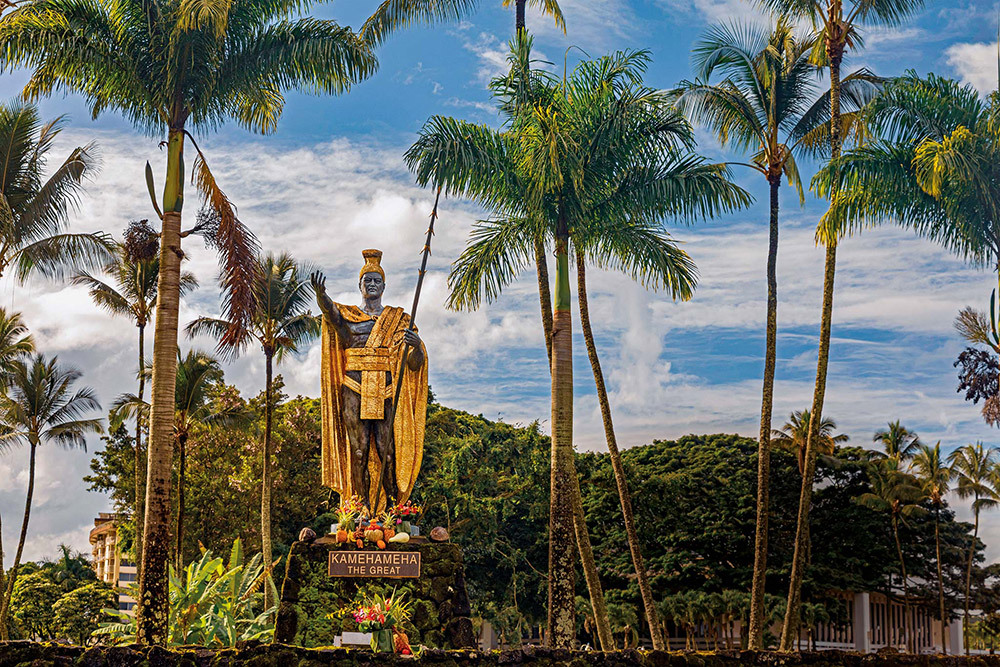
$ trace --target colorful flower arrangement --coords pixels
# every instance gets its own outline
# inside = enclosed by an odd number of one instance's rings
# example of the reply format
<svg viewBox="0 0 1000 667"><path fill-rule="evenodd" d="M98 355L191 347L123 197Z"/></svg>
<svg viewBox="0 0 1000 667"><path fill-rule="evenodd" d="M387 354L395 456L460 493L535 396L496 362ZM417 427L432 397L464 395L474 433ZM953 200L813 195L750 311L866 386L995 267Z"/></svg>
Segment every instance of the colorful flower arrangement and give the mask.
<svg viewBox="0 0 1000 667"><path fill-rule="evenodd" d="M356 526L361 524L363 519L367 519L368 510L363 501L359 496L355 495L347 499L342 498L337 512L338 520L340 527L346 530L353 530Z"/></svg>
<svg viewBox="0 0 1000 667"><path fill-rule="evenodd" d="M373 652L394 652L404 655L412 655L407 636L402 629L402 624L410 619L410 604L395 592L387 598L379 594L365 600L351 615L357 623L360 631L372 634L371 645Z"/></svg>
<svg viewBox="0 0 1000 667"><path fill-rule="evenodd" d="M422 507L409 501L404 503L398 504L388 510L386 514L389 524L395 526L396 531L409 535L411 532L411 525L416 523L423 511Z"/></svg>
<svg viewBox="0 0 1000 667"><path fill-rule="evenodd" d="M398 523L405 521L412 523L416 522L423 511L422 507L414 504L409 500L404 503L398 504L389 509L387 513L391 517Z"/></svg>
<svg viewBox="0 0 1000 667"><path fill-rule="evenodd" d="M373 544L380 549L385 549L388 542L401 543L409 542L410 532L409 520L414 520L423 509L408 502L393 507L374 518L370 518L369 511L360 497L356 496L342 501L338 509L338 525L335 539L339 543L353 542L359 549L364 548L366 542Z"/></svg>

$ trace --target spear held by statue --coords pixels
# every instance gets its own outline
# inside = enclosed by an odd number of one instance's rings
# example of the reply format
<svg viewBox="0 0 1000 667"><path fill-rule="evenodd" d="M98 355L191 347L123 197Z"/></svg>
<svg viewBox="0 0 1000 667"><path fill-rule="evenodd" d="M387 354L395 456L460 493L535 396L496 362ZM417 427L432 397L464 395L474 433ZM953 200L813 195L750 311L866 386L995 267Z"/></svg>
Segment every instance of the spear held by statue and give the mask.
<svg viewBox="0 0 1000 667"><path fill-rule="evenodd" d="M436 220L438 216L438 207L442 189L440 185L436 189L436 193L424 244L421 253L422 257L412 304L410 312L409 330L414 331L417 311L428 260L431 253L431 245ZM403 383L403 378L410 349L410 342L405 342L394 377L394 391L387 418L390 424L394 421L401 394ZM385 483L386 472L389 467L384 460L381 469L380 478L372 508L373 512L378 510L381 493Z"/></svg>

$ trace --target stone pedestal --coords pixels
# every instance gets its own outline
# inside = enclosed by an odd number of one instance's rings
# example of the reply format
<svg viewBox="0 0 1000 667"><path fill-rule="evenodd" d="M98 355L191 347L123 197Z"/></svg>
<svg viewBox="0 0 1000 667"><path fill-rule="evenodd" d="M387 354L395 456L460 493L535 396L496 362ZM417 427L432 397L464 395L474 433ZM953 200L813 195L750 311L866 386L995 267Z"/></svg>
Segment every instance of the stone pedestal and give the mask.
<svg viewBox="0 0 1000 667"><path fill-rule="evenodd" d="M291 548L281 589L274 639L275 643L294 644L307 647L333 646L335 637L345 631L355 631L358 627L349 614L337 615L339 611L348 609L360 592L405 592L405 599L411 602L411 621L404 627L412 645L421 644L437 648L466 648L475 646L476 636L469 616L471 612L465 583L462 550L457 544L448 543L394 544L389 549L396 551L418 551L421 555L421 576L417 579L341 578L329 577L328 570L329 551L340 549L355 549L349 545L339 545L323 539L312 542L294 542Z"/></svg>

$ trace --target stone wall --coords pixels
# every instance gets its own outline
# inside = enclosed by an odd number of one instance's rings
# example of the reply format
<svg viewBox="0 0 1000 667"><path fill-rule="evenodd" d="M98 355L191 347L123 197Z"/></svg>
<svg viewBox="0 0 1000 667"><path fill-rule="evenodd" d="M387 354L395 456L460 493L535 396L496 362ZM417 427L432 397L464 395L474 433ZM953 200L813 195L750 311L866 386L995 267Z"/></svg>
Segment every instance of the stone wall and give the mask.
<svg viewBox="0 0 1000 667"><path fill-rule="evenodd" d="M585 667L1000 667L1000 656L955 656L866 654L831 651L779 654L771 652L672 653L629 650L611 653L548 650L535 648L498 652L428 650L419 658L372 654L368 649L311 649L281 645L254 644L216 651L194 647L173 649L125 647L102 647L86 648L48 643L11 642L0 644L0 667L370 667L388 665L415 667L430 665L445 667L552 667L560 666Z"/></svg>
<svg viewBox="0 0 1000 667"><path fill-rule="evenodd" d="M339 610L346 609L363 593L381 592L387 595L394 590L403 592L412 605L411 620L404 628L413 646L424 645L437 648L461 648L475 646L476 638L469 616L471 612L465 584L462 551L458 544L425 542L390 545L392 550L417 551L421 554L421 577L417 579L371 579L337 578L328 576L328 554L331 549L353 549L353 546L337 545L325 540L311 542L295 542L291 547L281 592L274 641L308 647L332 646L335 636L345 631L357 631L357 625L349 615L335 615Z"/></svg>

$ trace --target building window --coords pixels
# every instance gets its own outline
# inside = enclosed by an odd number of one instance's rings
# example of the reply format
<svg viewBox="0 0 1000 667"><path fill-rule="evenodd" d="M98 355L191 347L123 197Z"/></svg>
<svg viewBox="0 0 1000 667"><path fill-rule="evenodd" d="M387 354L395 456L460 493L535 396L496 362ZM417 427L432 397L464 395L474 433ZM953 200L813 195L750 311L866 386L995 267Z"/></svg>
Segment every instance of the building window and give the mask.
<svg viewBox="0 0 1000 667"><path fill-rule="evenodd" d="M118 581L120 586L123 583L131 582L135 582L137 580L136 573L132 572L120 572Z"/></svg>

